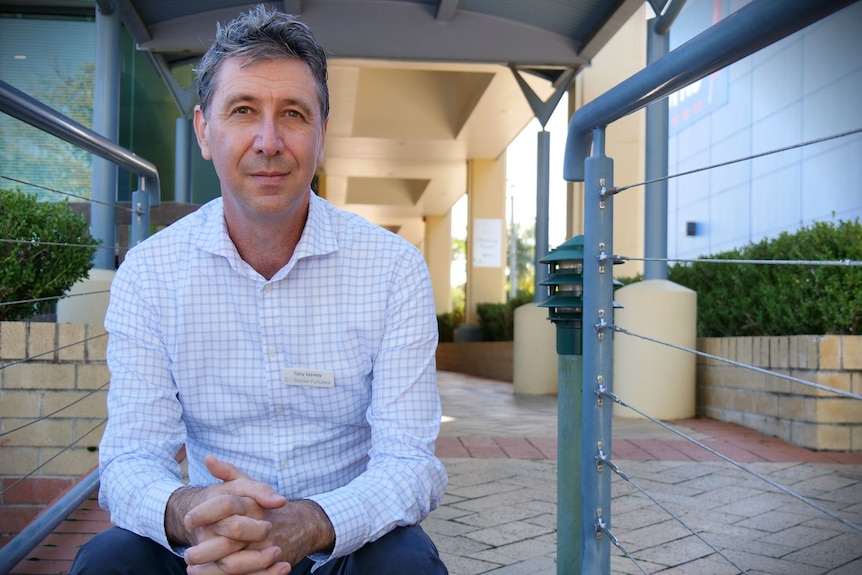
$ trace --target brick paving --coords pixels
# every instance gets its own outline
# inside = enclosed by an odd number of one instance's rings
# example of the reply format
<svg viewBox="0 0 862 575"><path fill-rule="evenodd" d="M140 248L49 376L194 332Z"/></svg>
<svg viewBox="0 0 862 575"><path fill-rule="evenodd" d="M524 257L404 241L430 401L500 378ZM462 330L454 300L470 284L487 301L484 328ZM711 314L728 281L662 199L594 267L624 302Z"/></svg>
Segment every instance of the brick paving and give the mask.
<svg viewBox="0 0 862 575"><path fill-rule="evenodd" d="M631 557L612 547L611 570L614 574L713 575L744 573L755 575L862 575L862 532L826 515L647 420L614 418L612 458L633 481L734 563L728 562L644 495L632 483L613 477L612 531ZM451 479L442 503L423 524L436 543L452 575L556 575L557 412L556 397L514 396L511 384L442 371L439 380L444 416L437 448ZM676 428L777 483L808 498L856 526L862 525L862 454L815 453L738 426L710 420L695 419L671 422ZM92 497L10 573L15 574L65 574L79 543L108 524L106 516Z"/></svg>

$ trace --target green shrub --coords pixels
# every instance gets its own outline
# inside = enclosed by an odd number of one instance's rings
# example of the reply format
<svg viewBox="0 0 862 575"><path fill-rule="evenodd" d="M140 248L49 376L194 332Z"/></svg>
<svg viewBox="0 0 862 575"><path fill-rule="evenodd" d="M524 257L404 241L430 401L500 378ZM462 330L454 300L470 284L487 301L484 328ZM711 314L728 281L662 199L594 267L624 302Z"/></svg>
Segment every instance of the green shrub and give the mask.
<svg viewBox="0 0 862 575"><path fill-rule="evenodd" d="M464 314L456 310L454 311L437 315L438 330L439 336L439 342L454 342L454 335L455 331L464 321Z"/></svg>
<svg viewBox="0 0 862 575"><path fill-rule="evenodd" d="M9 240L0 242L0 303L46 298L42 301L0 306L0 320L9 321L26 319L48 309L77 281L87 276L92 264L92 258L99 241L88 236L88 225L86 219L72 210L65 201L59 203L39 202L36 196L17 191L0 189L0 239ZM28 243L19 243L14 240L23 240Z"/></svg>
<svg viewBox="0 0 862 575"><path fill-rule="evenodd" d="M512 341L514 337L514 309L532 301L532 293L521 290L516 297L509 300L505 303L483 303L477 304L477 314L479 318L480 329L483 341Z"/></svg>
<svg viewBox="0 0 862 575"><path fill-rule="evenodd" d="M695 290L698 295L698 335L707 337L818 334L862 334L862 266L837 266L761 264L735 264L695 262L670 266L667 279ZM862 261L862 224L857 220L852 222L840 221L836 224L820 222L792 233L785 232L773 239L751 244L743 248L705 257L712 259L740 260Z"/></svg>

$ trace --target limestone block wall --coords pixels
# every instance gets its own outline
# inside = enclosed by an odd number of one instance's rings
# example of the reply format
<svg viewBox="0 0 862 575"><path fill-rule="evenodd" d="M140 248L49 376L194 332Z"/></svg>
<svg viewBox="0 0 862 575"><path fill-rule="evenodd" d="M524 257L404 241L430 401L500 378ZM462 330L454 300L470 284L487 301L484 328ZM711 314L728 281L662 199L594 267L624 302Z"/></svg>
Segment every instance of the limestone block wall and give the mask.
<svg viewBox="0 0 862 575"><path fill-rule="evenodd" d="M509 382L513 382L513 367L514 345L512 341L502 341L498 342L483 342L439 343L436 355L437 369L443 371L450 371Z"/></svg>
<svg viewBox="0 0 862 575"><path fill-rule="evenodd" d="M697 356L697 396L698 412L710 418L736 423L811 449L862 452L862 401L837 395L819 389L711 359ZM698 339L698 349L710 354L826 386L862 395L862 336L791 336L704 338Z"/></svg>
<svg viewBox="0 0 862 575"><path fill-rule="evenodd" d="M97 465L97 448L107 415L105 400L109 378L106 357L107 334L101 325L64 324L31 322L0 322L0 459L0 477L3 493L0 497L0 541L4 541L31 520L45 504L58 496L74 482Z"/></svg>

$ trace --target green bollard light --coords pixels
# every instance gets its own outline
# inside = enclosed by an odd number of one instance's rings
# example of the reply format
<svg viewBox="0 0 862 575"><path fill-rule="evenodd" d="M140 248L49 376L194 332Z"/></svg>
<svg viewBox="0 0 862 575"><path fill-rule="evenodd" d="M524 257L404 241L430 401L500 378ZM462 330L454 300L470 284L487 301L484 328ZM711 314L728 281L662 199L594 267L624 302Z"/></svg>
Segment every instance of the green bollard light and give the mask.
<svg viewBox="0 0 862 575"><path fill-rule="evenodd" d="M547 254L540 262L549 264L549 276L540 285L548 285L548 299L539 306L549 308L549 319L557 326L557 353L582 355L583 287L583 260L584 256L583 235L578 235L571 238Z"/></svg>
<svg viewBox="0 0 862 575"><path fill-rule="evenodd" d="M558 448L557 513L557 575L577 575L581 572L583 548L582 509L582 443L583 331L583 286L584 236L580 235L569 239L539 261L550 266L549 277L540 284L548 286L548 299L539 306L549 308L549 320L556 325L556 344L558 356Z"/></svg>

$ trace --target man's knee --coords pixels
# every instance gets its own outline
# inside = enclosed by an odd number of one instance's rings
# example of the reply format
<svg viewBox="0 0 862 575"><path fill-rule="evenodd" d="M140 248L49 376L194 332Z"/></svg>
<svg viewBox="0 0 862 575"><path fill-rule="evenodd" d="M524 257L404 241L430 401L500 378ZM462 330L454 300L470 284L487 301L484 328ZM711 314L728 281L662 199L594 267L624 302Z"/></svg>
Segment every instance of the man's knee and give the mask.
<svg viewBox="0 0 862 575"><path fill-rule="evenodd" d="M113 527L95 535L78 551L69 575L141 575L155 573L163 573L167 575L180 575L185 573L185 565L184 561L154 541L117 527Z"/></svg>
<svg viewBox="0 0 862 575"><path fill-rule="evenodd" d="M353 555L355 571L351 570L350 573L365 574L411 575L447 575L448 571L439 556L438 550L428 535L418 526L398 527L376 541L366 545Z"/></svg>

